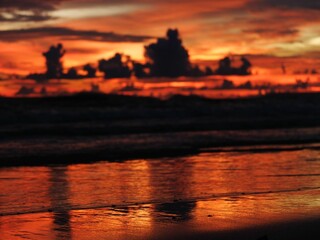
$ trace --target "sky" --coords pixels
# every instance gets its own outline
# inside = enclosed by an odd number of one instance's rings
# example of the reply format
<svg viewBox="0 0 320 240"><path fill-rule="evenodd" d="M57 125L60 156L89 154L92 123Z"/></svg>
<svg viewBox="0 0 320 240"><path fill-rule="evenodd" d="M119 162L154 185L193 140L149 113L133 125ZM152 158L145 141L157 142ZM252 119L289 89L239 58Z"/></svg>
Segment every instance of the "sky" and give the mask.
<svg viewBox="0 0 320 240"><path fill-rule="evenodd" d="M6 73L27 74L31 72L44 72L45 64L42 52L46 51L52 44L62 43L67 51L64 60L64 67L80 66L86 63L95 63L102 58L109 58L117 52L126 54L137 60L144 61L144 46L159 37L163 37L168 28L178 28L184 45L189 51L191 60L195 63L206 64L214 67L218 59L230 54L245 54L252 62L257 73L271 72L281 72L281 63L285 64L290 71L300 71L307 68L320 68L320 1L308 0L154 0L0 0L0 73Z"/></svg>

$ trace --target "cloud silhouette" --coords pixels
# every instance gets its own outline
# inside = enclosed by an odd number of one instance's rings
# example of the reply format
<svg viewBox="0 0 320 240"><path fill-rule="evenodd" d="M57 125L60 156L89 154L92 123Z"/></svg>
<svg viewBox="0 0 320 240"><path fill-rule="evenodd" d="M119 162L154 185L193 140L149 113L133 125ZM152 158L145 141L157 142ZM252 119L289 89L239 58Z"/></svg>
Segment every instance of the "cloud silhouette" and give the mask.
<svg viewBox="0 0 320 240"><path fill-rule="evenodd" d="M255 28L251 29L243 30L244 33L250 33L257 34L261 37L269 38L272 37L272 38L288 36L296 36L299 34L299 30L295 29L285 29L267 28Z"/></svg>
<svg viewBox="0 0 320 240"><path fill-rule="evenodd" d="M264 8L274 8L293 9L312 9L317 10L315 9L320 9L320 2L316 0L251 0L249 4L250 6L251 4L254 6Z"/></svg>
<svg viewBox="0 0 320 240"><path fill-rule="evenodd" d="M5 10L11 10L9 9L19 10L46 11L51 11L55 9L57 5L66 0L48 0L44 1L34 0L1 0L0 5L0 9Z"/></svg>
<svg viewBox="0 0 320 240"><path fill-rule="evenodd" d="M77 30L69 28L59 27L42 27L38 28L34 28L13 30L6 30L0 31L0 41L5 42L13 42L22 41L47 37L60 37L64 40L85 40L107 42L142 42L149 39L153 39L155 37L149 36L129 35L123 34L119 34L112 32L102 32L91 30Z"/></svg>
<svg viewBox="0 0 320 240"><path fill-rule="evenodd" d="M0 0L0 22L26 22L31 21L35 22L48 20L53 18L48 13L52 11L64 0L48 0L44 1L34 0Z"/></svg>

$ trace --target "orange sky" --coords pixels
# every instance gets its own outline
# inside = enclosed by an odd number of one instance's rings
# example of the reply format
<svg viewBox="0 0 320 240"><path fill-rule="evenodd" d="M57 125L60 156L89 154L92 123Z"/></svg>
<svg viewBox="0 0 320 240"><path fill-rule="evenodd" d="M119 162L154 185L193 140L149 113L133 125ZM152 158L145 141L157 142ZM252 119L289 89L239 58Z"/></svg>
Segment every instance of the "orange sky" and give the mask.
<svg viewBox="0 0 320 240"><path fill-rule="evenodd" d="M44 60L41 53L48 49L50 45L62 42L68 51L64 59L64 67L79 66L88 62L95 63L98 59L107 58L117 52L121 52L129 55L138 60L143 60L143 46L157 37L164 36L166 29L170 27L179 28L186 48L188 49L193 62L204 62L215 67L215 60L229 54L248 54L257 72L265 72L267 68L279 72L281 64L285 63L291 72L308 68L320 68L320 2L312 0L200 0L112 0L108 1L100 0L1 0L0 5L0 73L11 73L26 74L30 72L44 71Z"/></svg>

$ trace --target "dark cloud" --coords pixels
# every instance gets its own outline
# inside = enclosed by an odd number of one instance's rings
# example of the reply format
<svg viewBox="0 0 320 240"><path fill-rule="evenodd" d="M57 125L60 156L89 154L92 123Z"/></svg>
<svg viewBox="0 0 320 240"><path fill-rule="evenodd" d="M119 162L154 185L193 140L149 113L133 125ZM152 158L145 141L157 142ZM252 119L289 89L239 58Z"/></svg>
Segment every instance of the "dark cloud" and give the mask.
<svg viewBox="0 0 320 240"><path fill-rule="evenodd" d="M44 21L52 19L49 15L50 12L56 9L56 7L64 0L47 0L43 1L39 0L0 0L0 22L35 22Z"/></svg>
<svg viewBox="0 0 320 240"><path fill-rule="evenodd" d="M40 0L1 0L0 3L0 9L3 10L8 10L12 9L17 10L23 10L42 11L50 11L54 10L57 5L62 2L64 1L62 0L44 0L46 1Z"/></svg>
<svg viewBox="0 0 320 240"><path fill-rule="evenodd" d="M106 42L142 42L146 40L154 38L155 37L147 36L129 35L113 33L114 32L102 32L91 30L90 31L86 30L76 30L68 28L60 27L44 27L40 28L21 29L15 30L8 30L0 31L0 41L7 42L15 42L25 40L37 39L47 37L59 37L64 40L86 40Z"/></svg>
<svg viewBox="0 0 320 240"><path fill-rule="evenodd" d="M257 28L253 29L243 30L244 33L248 33L257 34L262 37L275 37L292 36L296 36L299 34L299 30L295 29L285 29L267 28Z"/></svg>
<svg viewBox="0 0 320 240"><path fill-rule="evenodd" d="M102 51L98 49L86 48L82 48L72 47L68 47L68 55L69 53L74 54L97 54L101 52Z"/></svg>
<svg viewBox="0 0 320 240"><path fill-rule="evenodd" d="M305 9L320 10L320 1L316 0L251 0L249 4L250 5L259 8L273 8L292 9Z"/></svg>

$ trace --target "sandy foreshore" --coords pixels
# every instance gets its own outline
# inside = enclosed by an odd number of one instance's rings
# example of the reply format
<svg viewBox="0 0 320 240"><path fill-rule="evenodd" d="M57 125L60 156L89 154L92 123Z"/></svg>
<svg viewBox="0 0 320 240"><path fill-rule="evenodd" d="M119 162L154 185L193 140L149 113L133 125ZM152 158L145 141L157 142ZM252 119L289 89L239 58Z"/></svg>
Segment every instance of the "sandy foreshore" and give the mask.
<svg viewBox="0 0 320 240"><path fill-rule="evenodd" d="M320 193L319 176L319 144L269 145L218 147L203 149L201 153L188 156L168 157L157 159L136 158L130 161L101 161L90 164L73 164L80 160L71 161L72 165L66 165L68 158L62 157L60 165L55 164L44 166L40 161L45 161L45 157L39 158L39 166L30 167L26 166L4 168L0 168L1 177L0 212L0 236L4 239L16 240L23 238L38 240L69 239L86 240L95 239L99 240L156 239L241 239L252 240L279 239L283 240L318 239L320 218L319 197ZM11 151L11 155L29 154L30 160L35 148L43 155L56 153L63 155L70 146L70 139L62 145L60 141L45 142L42 137L37 143L34 138L29 144L28 139L15 146L13 142L7 144L17 151ZM85 138L82 143L77 140L73 150L81 156L78 150L89 141ZM103 146L110 146L103 138L98 141ZM200 135L195 138L208 140L208 136ZM148 144L142 141L138 145L148 148ZM261 139L274 134L268 135L259 133ZM118 146L131 146L130 141ZM299 136L297 128L293 136ZM304 128L300 136L306 136ZM164 138L163 142L168 142L170 138ZM97 141L91 145L96 149ZM184 135L177 139L187 139ZM241 134L231 136L240 138ZM158 139L151 143L162 142ZM92 160L92 154L86 157ZM306 129L314 133L314 129ZM248 140L248 132L244 135Z"/></svg>

